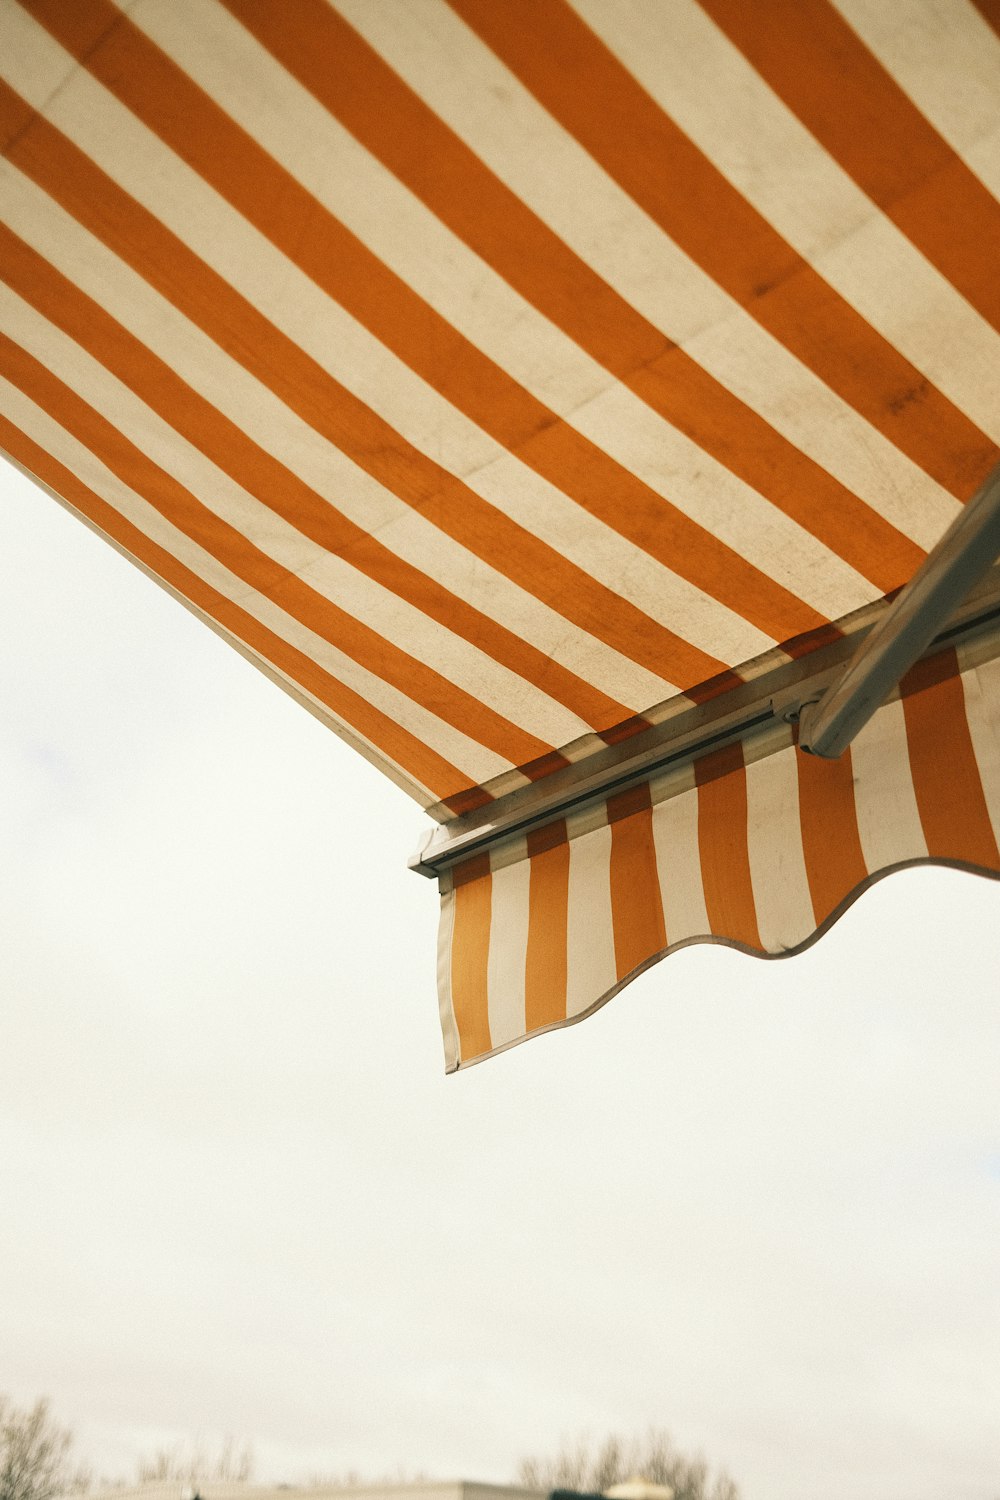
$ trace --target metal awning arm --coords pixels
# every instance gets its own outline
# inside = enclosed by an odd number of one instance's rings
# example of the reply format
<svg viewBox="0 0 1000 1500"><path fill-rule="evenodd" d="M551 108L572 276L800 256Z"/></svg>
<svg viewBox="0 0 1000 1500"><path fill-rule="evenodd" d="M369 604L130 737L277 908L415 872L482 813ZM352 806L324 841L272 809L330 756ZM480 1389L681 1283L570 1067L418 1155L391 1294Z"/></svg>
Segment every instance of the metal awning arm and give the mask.
<svg viewBox="0 0 1000 1500"><path fill-rule="evenodd" d="M852 657L843 670L817 701L803 705L799 723L799 745L802 750L826 758L838 758L948 621L950 615L1000 555L1000 471L998 467L969 502Z"/></svg>

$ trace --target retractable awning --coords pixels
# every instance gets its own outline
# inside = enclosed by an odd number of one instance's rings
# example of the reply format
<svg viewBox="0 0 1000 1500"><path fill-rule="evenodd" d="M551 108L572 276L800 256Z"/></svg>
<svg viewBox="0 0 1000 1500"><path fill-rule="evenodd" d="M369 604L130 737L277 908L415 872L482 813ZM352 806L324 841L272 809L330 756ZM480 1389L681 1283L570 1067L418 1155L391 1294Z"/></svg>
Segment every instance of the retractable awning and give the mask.
<svg viewBox="0 0 1000 1500"><path fill-rule="evenodd" d="M963 547L951 600L920 608L915 647L868 682L868 720L836 760L803 753L851 664L901 618L893 601L963 514L985 514L1000 448L1000 12L991 0L669 0L132 0L0 0L0 447L417 799L439 824L413 864L442 883L440 994L449 1069L587 1013L670 948L708 938L775 955L804 945L876 876L927 859L1000 875L1000 586L992 531Z"/></svg>

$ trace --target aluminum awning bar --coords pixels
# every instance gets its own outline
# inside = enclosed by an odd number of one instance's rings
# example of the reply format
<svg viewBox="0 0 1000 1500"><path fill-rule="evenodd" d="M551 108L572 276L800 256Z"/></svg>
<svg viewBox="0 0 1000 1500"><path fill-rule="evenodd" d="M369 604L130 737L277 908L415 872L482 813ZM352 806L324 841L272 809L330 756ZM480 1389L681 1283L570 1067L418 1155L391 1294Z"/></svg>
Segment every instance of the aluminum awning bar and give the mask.
<svg viewBox="0 0 1000 1500"><path fill-rule="evenodd" d="M409 861L410 869L429 878L439 878L449 869L472 856L493 850L509 839L535 830L679 765L699 759L708 752L756 734L781 721L800 721L806 713L846 676L845 667L858 660L896 606L882 604L880 613L862 611L845 637L799 661L785 662L720 698L684 709L649 731L510 794L473 813L429 829ZM1000 564L971 586L917 656L929 654L941 645L997 633L1000 628Z"/></svg>

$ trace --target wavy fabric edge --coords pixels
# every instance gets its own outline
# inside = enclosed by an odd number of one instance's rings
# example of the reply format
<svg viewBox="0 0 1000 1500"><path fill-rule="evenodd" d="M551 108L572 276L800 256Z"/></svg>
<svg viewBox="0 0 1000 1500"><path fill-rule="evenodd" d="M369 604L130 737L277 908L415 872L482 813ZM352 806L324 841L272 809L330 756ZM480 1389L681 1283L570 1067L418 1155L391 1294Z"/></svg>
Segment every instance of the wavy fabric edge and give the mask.
<svg viewBox="0 0 1000 1500"><path fill-rule="evenodd" d="M822 761L799 751L790 725L748 737L605 800L455 866L442 880L441 1004L449 1072L591 1014L655 962L693 942L717 942L763 958L791 956L817 940L864 890L897 869L932 863L1000 877L1000 656L983 662L950 646L919 662L839 761Z"/></svg>

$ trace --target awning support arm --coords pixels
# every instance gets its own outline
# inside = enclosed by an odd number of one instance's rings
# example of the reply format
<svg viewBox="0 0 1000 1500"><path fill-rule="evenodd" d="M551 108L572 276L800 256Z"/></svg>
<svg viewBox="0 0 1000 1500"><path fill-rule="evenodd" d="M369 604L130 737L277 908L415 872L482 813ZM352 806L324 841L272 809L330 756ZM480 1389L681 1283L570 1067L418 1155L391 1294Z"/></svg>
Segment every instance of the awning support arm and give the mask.
<svg viewBox="0 0 1000 1500"><path fill-rule="evenodd" d="M839 757L941 630L951 614L1000 555L1000 471L998 467L968 503L841 672L817 701L803 705L799 722L799 748L815 755L832 759Z"/></svg>

